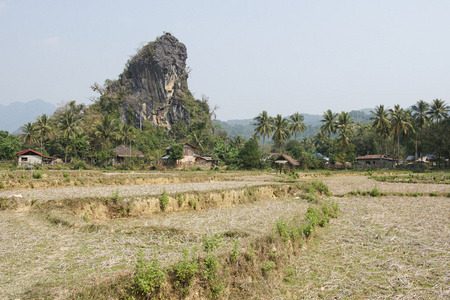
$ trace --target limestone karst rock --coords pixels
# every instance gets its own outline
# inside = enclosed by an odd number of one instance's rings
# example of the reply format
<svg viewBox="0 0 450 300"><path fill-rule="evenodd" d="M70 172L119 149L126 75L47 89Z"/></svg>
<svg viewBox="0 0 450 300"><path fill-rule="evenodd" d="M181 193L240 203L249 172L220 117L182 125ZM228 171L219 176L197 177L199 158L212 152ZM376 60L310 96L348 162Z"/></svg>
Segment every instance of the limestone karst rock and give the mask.
<svg viewBox="0 0 450 300"><path fill-rule="evenodd" d="M190 114L186 107L186 94L190 94L187 85L187 76L186 67L187 51L185 45L169 33L165 34L141 48L136 55L128 61L124 71L116 81L111 81L107 84L106 93L107 97L103 96L103 100L115 98L120 108L120 117L123 122L131 123L139 129L144 120L149 120L152 124L164 126L169 129L178 120L189 122Z"/></svg>

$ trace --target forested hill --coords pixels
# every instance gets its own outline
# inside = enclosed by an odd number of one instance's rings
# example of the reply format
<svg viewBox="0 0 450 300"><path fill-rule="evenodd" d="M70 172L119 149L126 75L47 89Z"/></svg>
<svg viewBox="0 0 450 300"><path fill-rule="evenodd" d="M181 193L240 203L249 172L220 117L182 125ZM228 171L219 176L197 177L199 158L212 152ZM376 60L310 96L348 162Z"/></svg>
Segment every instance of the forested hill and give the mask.
<svg viewBox="0 0 450 300"><path fill-rule="evenodd" d="M243 119L239 120L227 120L229 121L214 120L215 124L220 126L223 130L227 132L230 137L235 137L240 136L246 139L248 139L253 136L255 126L253 125L254 121L253 119ZM299 135L300 138L311 137L315 135L319 130L320 126L322 126L322 122L320 121L324 118L320 115L300 114L304 116L304 124L309 128L303 134ZM369 123L371 114L370 113L371 109L363 109L359 110L354 110L349 113L355 123ZM289 116L284 116L287 118Z"/></svg>

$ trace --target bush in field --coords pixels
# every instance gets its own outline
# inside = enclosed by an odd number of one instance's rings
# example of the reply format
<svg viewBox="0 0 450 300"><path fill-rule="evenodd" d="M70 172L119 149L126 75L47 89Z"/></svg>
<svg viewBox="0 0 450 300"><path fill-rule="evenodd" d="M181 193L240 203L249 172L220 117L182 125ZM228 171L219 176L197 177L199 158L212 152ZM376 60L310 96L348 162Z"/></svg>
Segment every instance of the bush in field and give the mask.
<svg viewBox="0 0 450 300"><path fill-rule="evenodd" d="M183 295L187 295L194 278L199 272L199 268L198 263L194 259L190 259L188 251L184 251L183 258L182 260L173 266L173 272L175 279L175 287L180 289Z"/></svg>
<svg viewBox="0 0 450 300"><path fill-rule="evenodd" d="M203 250L206 252L210 252L218 248L222 245L223 241L222 235L220 234L215 234L215 235L208 237L204 237L203 242Z"/></svg>
<svg viewBox="0 0 450 300"><path fill-rule="evenodd" d="M165 188L164 187L163 192L160 198L160 207L162 211L165 211L166 208L169 203L169 198L166 192Z"/></svg>
<svg viewBox="0 0 450 300"><path fill-rule="evenodd" d="M134 285L134 289L136 293L143 295L151 295L158 292L165 280L165 273L160 266L156 258L150 261L146 261L142 252L140 252L137 261L135 273L133 276Z"/></svg>
<svg viewBox="0 0 450 300"><path fill-rule="evenodd" d="M42 179L42 173L40 172L34 172L33 174L33 178L36 179Z"/></svg>

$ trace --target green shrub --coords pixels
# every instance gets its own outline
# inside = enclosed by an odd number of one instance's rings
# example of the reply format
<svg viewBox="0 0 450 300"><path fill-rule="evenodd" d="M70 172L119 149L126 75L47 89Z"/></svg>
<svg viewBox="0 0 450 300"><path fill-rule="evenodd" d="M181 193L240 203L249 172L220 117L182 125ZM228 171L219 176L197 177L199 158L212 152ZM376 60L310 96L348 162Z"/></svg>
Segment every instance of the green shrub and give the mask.
<svg viewBox="0 0 450 300"><path fill-rule="evenodd" d="M256 255L254 251L251 247L248 247L247 250L246 254L245 252L245 257L247 261L250 261L254 259Z"/></svg>
<svg viewBox="0 0 450 300"><path fill-rule="evenodd" d="M332 194L329 190L328 186L323 183L322 181L316 180L312 182L314 189L320 194L324 194L328 196L331 196Z"/></svg>
<svg viewBox="0 0 450 300"><path fill-rule="evenodd" d="M236 240L234 244L233 248L230 254L230 261L232 262L237 261L237 260L239 256L239 249L238 251L239 244L239 240Z"/></svg>
<svg viewBox="0 0 450 300"><path fill-rule="evenodd" d="M185 196L183 195L179 195L178 198L178 205L180 208L183 204L185 200Z"/></svg>
<svg viewBox="0 0 450 300"><path fill-rule="evenodd" d="M212 298L217 298L223 292L224 288L224 284L220 280L217 273L221 266L218 258L212 254L208 254L208 255L204 260L204 277L207 283L209 292L210 292Z"/></svg>
<svg viewBox="0 0 450 300"><path fill-rule="evenodd" d="M268 276L269 272L276 268L276 266L275 262L271 261L266 261L261 268L261 270L264 276Z"/></svg>
<svg viewBox="0 0 450 300"><path fill-rule="evenodd" d="M190 206L194 208L194 210L197 210L198 203L195 199L191 198L188 202L189 206Z"/></svg>
<svg viewBox="0 0 450 300"><path fill-rule="evenodd" d="M437 197L439 195L438 192L432 192L428 195L432 197Z"/></svg>
<svg viewBox="0 0 450 300"><path fill-rule="evenodd" d="M112 194L111 199L115 201L118 201L119 197L119 192L117 188L116 189Z"/></svg>
<svg viewBox="0 0 450 300"><path fill-rule="evenodd" d="M133 274L134 285L133 289L139 294L144 295L151 295L159 291L160 288L165 280L165 273L160 266L156 259L149 261L144 260L144 255L141 251L138 256L135 272L134 276Z"/></svg>
<svg viewBox="0 0 450 300"><path fill-rule="evenodd" d="M83 170L87 169L87 166L85 161L81 160L77 160L73 162L72 167L73 170Z"/></svg>
<svg viewBox="0 0 450 300"><path fill-rule="evenodd" d="M0 189L4 188L4 182L0 182Z"/></svg>
<svg viewBox="0 0 450 300"><path fill-rule="evenodd" d="M42 179L42 173L40 172L33 172L33 178L36 179Z"/></svg>
<svg viewBox="0 0 450 300"><path fill-rule="evenodd" d="M217 277L217 272L218 270L221 266L218 258L212 254L208 254L206 258L204 259L205 275L205 279L209 280L213 279Z"/></svg>
<svg viewBox="0 0 450 300"><path fill-rule="evenodd" d="M223 239L221 234L216 234L214 235L209 237L205 236L203 240L203 249L205 252L209 252L213 251L218 248L223 244Z"/></svg>
<svg viewBox="0 0 450 300"><path fill-rule="evenodd" d="M370 195L373 197L375 197L379 195L380 194L379 191L376 186L371 190L373 191L370 191Z"/></svg>
<svg viewBox="0 0 450 300"><path fill-rule="evenodd" d="M194 260L189 258L189 254L187 250L185 250L183 255L183 259L179 262L173 266L173 271L175 279L175 287L180 289L183 295L187 295L189 291L189 287L190 287L193 281L195 275L199 273L198 267L198 263Z"/></svg>
<svg viewBox="0 0 450 300"><path fill-rule="evenodd" d="M163 192L160 198L160 209L163 211L165 211L166 208L169 203L169 198L166 192L165 188L164 187Z"/></svg>

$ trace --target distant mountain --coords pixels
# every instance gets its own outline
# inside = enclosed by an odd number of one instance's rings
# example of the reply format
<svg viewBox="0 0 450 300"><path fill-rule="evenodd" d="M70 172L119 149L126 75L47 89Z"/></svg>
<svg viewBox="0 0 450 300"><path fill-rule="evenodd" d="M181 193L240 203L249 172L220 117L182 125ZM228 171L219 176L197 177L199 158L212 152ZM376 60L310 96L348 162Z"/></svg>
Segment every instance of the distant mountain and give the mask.
<svg viewBox="0 0 450 300"><path fill-rule="evenodd" d="M233 138L239 136L248 139L252 137L254 133L255 126L253 125L254 119L243 119L241 120L230 120L226 121L214 120L215 124L220 125L221 128L228 133L229 136ZM323 119L321 115L300 114L304 116L304 124L309 128L305 133L298 135L298 139L301 139L305 137L311 137L315 135L319 130L322 124L321 120ZM349 112L355 123L366 123L370 122L371 110L373 109L363 109L359 110L356 110Z"/></svg>
<svg viewBox="0 0 450 300"><path fill-rule="evenodd" d="M0 104L0 130L5 130L11 133L19 134L20 132L19 128L23 125L29 122L34 122L37 117L45 113L46 114L51 115L55 112L56 108L54 104L46 102L41 99L36 99L25 103L21 102L14 102L5 106Z"/></svg>

